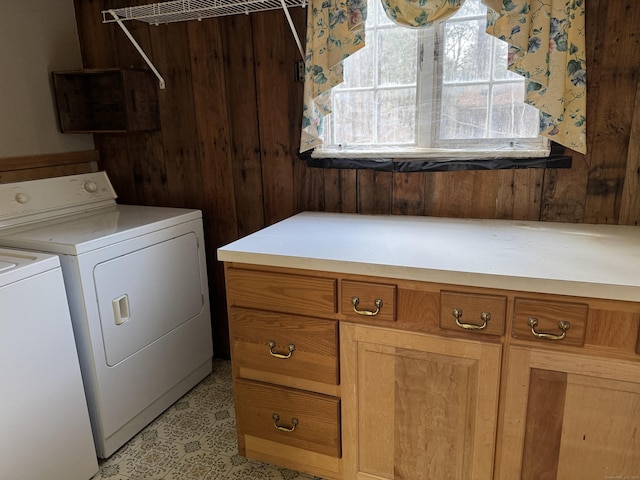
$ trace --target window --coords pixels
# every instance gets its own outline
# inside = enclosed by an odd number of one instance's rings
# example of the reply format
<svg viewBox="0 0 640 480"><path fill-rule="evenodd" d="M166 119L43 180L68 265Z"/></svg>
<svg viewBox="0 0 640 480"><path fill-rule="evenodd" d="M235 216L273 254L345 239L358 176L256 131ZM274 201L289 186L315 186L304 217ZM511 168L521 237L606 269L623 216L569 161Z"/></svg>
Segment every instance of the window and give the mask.
<svg viewBox="0 0 640 480"><path fill-rule="evenodd" d="M547 140L538 135L539 110L523 103L524 78L507 70L507 44L485 33L486 7L478 0L467 0L456 15L436 28L412 29L398 26L388 19L379 1L369 1L366 26L367 46L344 61L345 82L332 90L333 113L325 118L325 143L313 152L313 157L368 157L470 159L505 157L542 157L548 155Z"/></svg>

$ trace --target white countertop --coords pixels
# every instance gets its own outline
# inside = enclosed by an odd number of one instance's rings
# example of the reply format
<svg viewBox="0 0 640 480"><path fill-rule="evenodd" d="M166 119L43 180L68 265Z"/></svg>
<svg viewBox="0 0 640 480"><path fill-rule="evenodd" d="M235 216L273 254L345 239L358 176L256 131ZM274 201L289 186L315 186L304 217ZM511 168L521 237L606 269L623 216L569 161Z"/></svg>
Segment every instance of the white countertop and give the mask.
<svg viewBox="0 0 640 480"><path fill-rule="evenodd" d="M633 301L640 302L640 226L601 225L502 220L452 219L448 218L305 212L294 216L218 249L218 257L220 261L366 275L492 288Z"/></svg>

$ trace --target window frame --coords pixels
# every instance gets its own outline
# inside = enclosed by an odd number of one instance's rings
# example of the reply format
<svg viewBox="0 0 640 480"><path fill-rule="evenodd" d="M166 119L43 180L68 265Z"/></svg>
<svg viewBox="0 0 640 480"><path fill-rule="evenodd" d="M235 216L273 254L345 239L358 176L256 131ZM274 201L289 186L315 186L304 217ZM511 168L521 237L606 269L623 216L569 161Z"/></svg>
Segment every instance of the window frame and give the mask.
<svg viewBox="0 0 640 480"><path fill-rule="evenodd" d="M320 147L300 155L312 166L330 168L373 168L378 170L395 171L454 170L512 168L565 168L571 166L571 157L564 154L564 148L543 139L551 147L549 155L535 157L519 155L517 151L509 152L508 156L495 157L493 149L483 149L487 152L483 156L478 149L462 151L470 154L463 156L442 156L443 151L430 148L410 148L404 151L400 148L391 152L387 150L376 154L372 149L353 152L350 148L342 151L324 149ZM443 52L444 32L444 24L436 29L421 29L417 32L420 37L418 49L419 55L417 61L424 65L433 64L439 71L434 74L432 69L418 67L422 80L416 84L417 105L421 104L421 96L427 95L431 96L430 111L420 108L417 114L417 120L415 145L419 145L426 135L431 145L438 143L440 123L436 122L435 129L432 125L433 110L440 111L442 97L439 93L444 82L442 62L438 61ZM492 75L488 80L477 83L490 85L502 83L509 83L509 79L495 81ZM505 139L489 139L484 144L505 145ZM473 138L455 142L477 145ZM478 20L479 14L456 21ZM491 49L493 58L495 47L492 39ZM377 66L377 54L375 56L374 68ZM378 82L374 81L373 89L377 88ZM429 117L429 122L423 121L425 116ZM416 156L422 151L426 156ZM435 86L436 78L439 85Z"/></svg>

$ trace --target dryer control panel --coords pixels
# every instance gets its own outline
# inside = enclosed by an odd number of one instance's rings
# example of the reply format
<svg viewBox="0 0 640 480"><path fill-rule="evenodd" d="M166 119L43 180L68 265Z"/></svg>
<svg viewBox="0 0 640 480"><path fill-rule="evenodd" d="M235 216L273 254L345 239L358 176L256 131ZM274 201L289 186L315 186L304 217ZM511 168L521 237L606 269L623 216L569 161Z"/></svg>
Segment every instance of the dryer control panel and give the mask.
<svg viewBox="0 0 640 480"><path fill-rule="evenodd" d="M81 212L114 204L117 196L105 171L14 183L0 184L0 227L19 225L44 218L49 218Z"/></svg>

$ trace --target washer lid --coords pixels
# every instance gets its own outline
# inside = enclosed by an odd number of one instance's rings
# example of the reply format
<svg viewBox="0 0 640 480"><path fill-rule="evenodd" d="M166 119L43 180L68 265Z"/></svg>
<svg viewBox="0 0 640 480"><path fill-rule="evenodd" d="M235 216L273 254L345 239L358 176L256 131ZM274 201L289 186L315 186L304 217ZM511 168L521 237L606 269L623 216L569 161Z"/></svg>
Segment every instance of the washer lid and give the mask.
<svg viewBox="0 0 640 480"><path fill-rule="evenodd" d="M59 258L55 255L10 249L0 248L0 288L14 282L60 267Z"/></svg>
<svg viewBox="0 0 640 480"><path fill-rule="evenodd" d="M0 228L0 245L62 254L77 255L111 245L195 219L199 219L202 215L200 210L162 207L126 205L114 205L78 214L62 216L12 227Z"/></svg>

